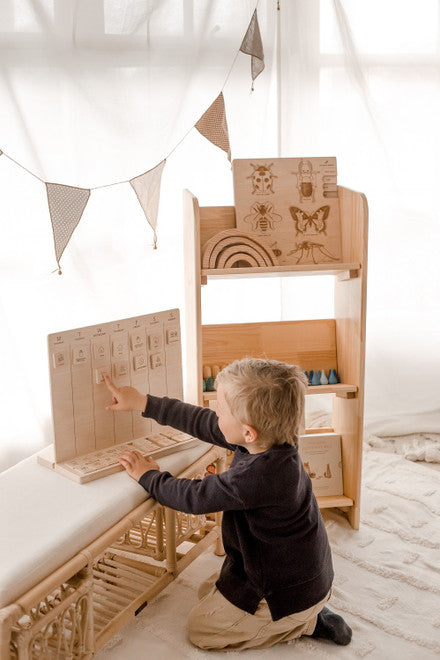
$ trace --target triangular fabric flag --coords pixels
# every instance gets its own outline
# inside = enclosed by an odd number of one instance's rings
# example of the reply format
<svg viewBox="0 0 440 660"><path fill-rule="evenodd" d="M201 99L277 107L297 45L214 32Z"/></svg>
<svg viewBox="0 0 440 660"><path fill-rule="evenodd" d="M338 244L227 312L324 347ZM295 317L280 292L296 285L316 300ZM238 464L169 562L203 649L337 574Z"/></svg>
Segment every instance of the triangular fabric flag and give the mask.
<svg viewBox="0 0 440 660"><path fill-rule="evenodd" d="M219 95L199 120L195 126L200 133L215 145L224 150L227 154L229 161L231 160L231 155L228 131L223 93L221 91Z"/></svg>
<svg viewBox="0 0 440 660"><path fill-rule="evenodd" d="M246 33L239 50L246 54L251 55L251 63L252 91L254 87L253 82L257 77L265 68L263 47L261 37L257 15L257 10L255 9Z"/></svg>
<svg viewBox="0 0 440 660"><path fill-rule="evenodd" d="M157 237L156 232L160 194L160 189L162 172L166 162L166 158L152 169L134 178L129 181L134 190L148 222L152 228L154 233L154 250L157 246Z"/></svg>
<svg viewBox="0 0 440 660"><path fill-rule="evenodd" d="M90 190L60 184L46 183L49 210L52 224L56 258L58 265L58 271L61 275L60 261L62 254L82 216L90 195Z"/></svg>

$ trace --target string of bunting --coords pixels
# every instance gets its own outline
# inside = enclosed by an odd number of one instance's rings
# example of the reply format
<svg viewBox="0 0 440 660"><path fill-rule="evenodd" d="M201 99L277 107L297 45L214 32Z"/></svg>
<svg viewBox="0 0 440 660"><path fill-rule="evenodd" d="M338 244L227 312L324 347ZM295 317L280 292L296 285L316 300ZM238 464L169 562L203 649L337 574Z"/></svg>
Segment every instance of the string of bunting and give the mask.
<svg viewBox="0 0 440 660"><path fill-rule="evenodd" d="M162 173L167 160L194 127L209 141L227 153L228 161L231 161L231 152L223 91L240 51L251 56L252 91L254 87L254 81L264 68L264 55L257 15L257 9L255 9L239 50L236 54L221 90L217 97L196 123L180 140L165 158L151 169L131 179L89 188L83 188L62 184L46 182L0 149L0 155L4 156L45 184L54 242L55 257L58 265L57 272L62 275L60 260L71 238L83 215L92 191L100 188L129 183L134 191L148 223L152 227L154 238L154 249L157 249L157 223Z"/></svg>

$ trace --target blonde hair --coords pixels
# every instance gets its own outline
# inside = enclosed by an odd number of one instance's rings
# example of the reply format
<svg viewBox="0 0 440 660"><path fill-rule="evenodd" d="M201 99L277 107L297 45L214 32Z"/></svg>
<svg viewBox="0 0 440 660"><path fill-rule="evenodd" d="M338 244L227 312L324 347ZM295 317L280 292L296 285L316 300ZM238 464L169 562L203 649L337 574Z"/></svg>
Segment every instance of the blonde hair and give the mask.
<svg viewBox="0 0 440 660"><path fill-rule="evenodd" d="M216 388L222 386L224 396L233 416L241 423L254 427L258 431L259 444L266 446L279 445L286 443L293 445L297 443L304 410L305 393L307 378L298 366L288 364L280 361L251 358L245 358L231 363L220 372L215 380Z"/></svg>

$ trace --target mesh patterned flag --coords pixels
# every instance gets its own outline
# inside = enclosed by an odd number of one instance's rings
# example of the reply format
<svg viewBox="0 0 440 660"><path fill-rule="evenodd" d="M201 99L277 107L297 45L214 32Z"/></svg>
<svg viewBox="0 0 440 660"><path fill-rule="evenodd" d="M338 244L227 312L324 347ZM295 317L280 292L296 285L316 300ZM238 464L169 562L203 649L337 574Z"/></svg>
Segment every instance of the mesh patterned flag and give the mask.
<svg viewBox="0 0 440 660"><path fill-rule="evenodd" d="M231 159L231 155L228 131L223 93L221 92L219 95L199 120L195 126L200 133L215 145L219 147L227 153L229 161Z"/></svg>
<svg viewBox="0 0 440 660"><path fill-rule="evenodd" d="M130 183L134 190L148 222L152 228L154 233L154 247L156 250L157 238L156 232L160 194L160 188L162 172L166 162L166 158L154 168L130 180Z"/></svg>
<svg viewBox="0 0 440 660"><path fill-rule="evenodd" d="M252 88L254 88L253 84L258 75L263 71L265 66L263 49L257 14L257 10L255 9L246 33L239 50L246 54L251 55L251 64Z"/></svg>
<svg viewBox="0 0 440 660"><path fill-rule="evenodd" d="M52 224L56 258L58 265L58 271L61 275L60 260L62 255L71 237L81 218L90 196L90 190L60 184L46 183L49 210Z"/></svg>

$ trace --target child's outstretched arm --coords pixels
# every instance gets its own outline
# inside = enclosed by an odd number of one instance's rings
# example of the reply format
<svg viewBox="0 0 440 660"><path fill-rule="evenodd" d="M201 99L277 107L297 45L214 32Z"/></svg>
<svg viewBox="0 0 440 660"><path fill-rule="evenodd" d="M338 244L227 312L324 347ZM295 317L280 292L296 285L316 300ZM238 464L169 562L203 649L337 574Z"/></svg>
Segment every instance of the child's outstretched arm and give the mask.
<svg viewBox="0 0 440 660"><path fill-rule="evenodd" d="M225 439L218 426L218 419L216 413L211 409L192 405L167 397L157 397L149 394L144 396L134 388L129 386L117 387L107 374L103 374L105 382L113 398L112 403L107 405L106 409L116 411L140 411L144 417L153 419L162 425L170 426L187 433L206 442L230 449L235 449Z"/></svg>
<svg viewBox="0 0 440 660"><path fill-rule="evenodd" d="M161 472L157 463L150 457L145 459L140 453L130 450L122 454L119 459L129 475L134 479L156 500L161 504L177 510L196 515L215 511L236 510L247 508L240 495L233 469L219 474L212 474L202 479L177 478L165 471Z"/></svg>

